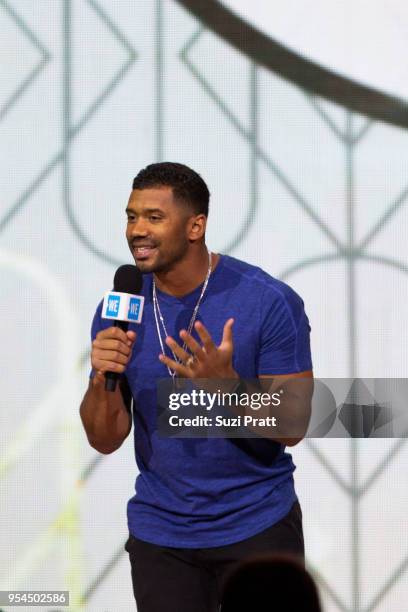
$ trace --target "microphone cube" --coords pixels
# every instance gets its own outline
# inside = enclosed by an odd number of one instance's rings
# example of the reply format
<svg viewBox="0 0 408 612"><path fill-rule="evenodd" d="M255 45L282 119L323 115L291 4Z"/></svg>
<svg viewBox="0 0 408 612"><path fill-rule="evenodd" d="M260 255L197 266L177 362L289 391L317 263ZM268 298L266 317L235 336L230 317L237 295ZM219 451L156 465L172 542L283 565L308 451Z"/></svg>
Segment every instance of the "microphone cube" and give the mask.
<svg viewBox="0 0 408 612"><path fill-rule="evenodd" d="M141 323L144 304L144 296L129 294L112 291L105 294L103 303L102 314L102 318L121 321L125 321L131 323Z"/></svg>

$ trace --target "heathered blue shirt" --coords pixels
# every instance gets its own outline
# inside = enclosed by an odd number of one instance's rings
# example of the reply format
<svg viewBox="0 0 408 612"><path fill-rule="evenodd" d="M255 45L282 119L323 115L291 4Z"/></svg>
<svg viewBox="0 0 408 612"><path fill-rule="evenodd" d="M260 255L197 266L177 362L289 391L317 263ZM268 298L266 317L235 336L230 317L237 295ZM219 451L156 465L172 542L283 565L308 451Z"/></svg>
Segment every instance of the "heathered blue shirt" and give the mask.
<svg viewBox="0 0 408 612"><path fill-rule="evenodd" d="M169 376L167 367L158 360L161 350L154 318L152 298L152 274L144 274L142 294L146 297L142 324L130 326L137 334L132 356L125 373L135 402L134 419L134 444L136 461L139 472L136 479L134 496L129 500L127 510L129 532L142 540L163 546L197 548L214 547L233 543L247 538L267 528L285 516L296 499L293 477L294 463L282 444L266 439L249 440L220 438L188 439L158 437L156 425L156 380ZM228 318L234 317L233 334L234 347L233 367L243 379L264 375L293 373L312 369L309 338L310 327L301 298L288 286L257 267L226 255L222 255L210 279L196 318L206 326L217 345L221 342L223 327ZM181 298L157 290L157 295L168 333L179 341L179 330L187 328L203 285ZM111 321L101 319L101 303L93 319L92 340L100 329L111 326Z"/></svg>

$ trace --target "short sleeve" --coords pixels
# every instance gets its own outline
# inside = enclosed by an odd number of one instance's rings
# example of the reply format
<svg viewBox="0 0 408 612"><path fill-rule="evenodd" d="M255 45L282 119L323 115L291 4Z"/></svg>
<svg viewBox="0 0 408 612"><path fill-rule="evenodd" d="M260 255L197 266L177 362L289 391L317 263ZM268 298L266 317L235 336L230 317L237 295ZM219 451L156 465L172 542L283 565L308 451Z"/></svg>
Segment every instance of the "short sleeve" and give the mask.
<svg viewBox="0 0 408 612"><path fill-rule="evenodd" d="M312 369L312 363L310 345L310 334L311 328L304 307L303 299L285 283L280 283L278 288L267 288L263 295L261 310L261 318L258 365L258 375L267 375L296 373Z"/></svg>
<svg viewBox="0 0 408 612"><path fill-rule="evenodd" d="M102 313L103 301L101 301L97 308L92 322L91 329L91 341L92 343L96 336L100 330L110 327L112 325L112 321L108 319L103 319L101 315ZM122 375L119 380L119 387L127 410L130 415L131 413L131 404L132 396L131 392L126 376ZM89 376L91 380L95 375L95 370L91 369Z"/></svg>

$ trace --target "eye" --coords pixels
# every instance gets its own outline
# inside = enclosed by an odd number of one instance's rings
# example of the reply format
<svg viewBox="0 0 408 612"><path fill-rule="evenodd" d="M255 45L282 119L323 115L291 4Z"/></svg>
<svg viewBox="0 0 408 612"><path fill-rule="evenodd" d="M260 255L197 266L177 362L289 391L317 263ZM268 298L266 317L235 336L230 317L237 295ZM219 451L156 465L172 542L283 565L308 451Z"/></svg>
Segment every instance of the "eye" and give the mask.
<svg viewBox="0 0 408 612"><path fill-rule="evenodd" d="M157 215L150 215L149 218L149 220L154 222L157 221L161 220L161 217Z"/></svg>

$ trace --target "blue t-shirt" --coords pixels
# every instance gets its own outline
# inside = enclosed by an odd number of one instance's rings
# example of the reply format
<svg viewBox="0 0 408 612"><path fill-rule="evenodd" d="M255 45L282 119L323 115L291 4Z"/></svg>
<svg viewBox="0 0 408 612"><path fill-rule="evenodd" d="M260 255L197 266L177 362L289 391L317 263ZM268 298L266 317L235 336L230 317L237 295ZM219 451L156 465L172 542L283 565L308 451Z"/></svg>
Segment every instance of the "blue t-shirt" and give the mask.
<svg viewBox="0 0 408 612"><path fill-rule="evenodd" d="M188 439L158 437L156 423L156 380L169 376L167 367L157 359L161 351L154 316L152 298L152 274L145 274L142 293L145 297L143 323L129 326L138 333L126 374L135 403L134 418L134 442L136 462L139 470L135 485L136 494L129 500L127 510L129 532L138 538L161 546L199 548L222 546L245 539L267 528L285 516L296 499L293 477L294 463L282 444L266 439L232 439L222 438ZM206 326L217 346L221 341L224 323L233 316L233 367L242 378L254 378L259 375L295 373L312 369L309 338L310 327L301 298L286 284L272 277L260 268L223 254L211 276L196 318ZM175 297L157 290L158 300L168 333L180 342L179 330L187 328L203 285L183 297ZM111 326L111 321L101 319L101 303L95 315L92 327L92 340L100 329Z"/></svg>

